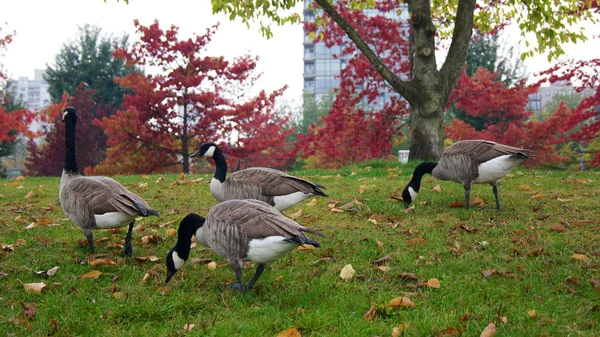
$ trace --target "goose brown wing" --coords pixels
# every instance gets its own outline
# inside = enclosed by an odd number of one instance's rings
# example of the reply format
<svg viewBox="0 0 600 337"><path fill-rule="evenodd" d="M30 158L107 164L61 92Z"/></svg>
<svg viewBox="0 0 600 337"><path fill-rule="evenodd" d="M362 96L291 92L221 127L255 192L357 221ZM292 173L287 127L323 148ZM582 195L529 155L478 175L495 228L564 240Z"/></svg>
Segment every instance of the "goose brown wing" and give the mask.
<svg viewBox="0 0 600 337"><path fill-rule="evenodd" d="M503 155L523 154L527 158L527 152L532 152L532 151L505 145L491 141L481 140L466 140L457 142L444 151L443 156L450 156L463 155L468 157L476 164L480 164Z"/></svg>
<svg viewBox="0 0 600 337"><path fill-rule="evenodd" d="M285 195L297 192L310 193L315 193L315 187L318 189L324 187L310 182L303 179L291 176L284 172L268 168L250 168L232 173L228 179L229 180L246 183L246 184L260 187L263 195L270 196L278 196Z"/></svg>

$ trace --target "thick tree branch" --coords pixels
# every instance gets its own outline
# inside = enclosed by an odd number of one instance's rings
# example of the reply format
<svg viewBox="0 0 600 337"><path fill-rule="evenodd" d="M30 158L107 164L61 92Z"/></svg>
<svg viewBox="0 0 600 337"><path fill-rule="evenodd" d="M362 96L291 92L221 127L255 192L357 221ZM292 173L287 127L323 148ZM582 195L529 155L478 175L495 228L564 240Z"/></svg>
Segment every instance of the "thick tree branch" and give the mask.
<svg viewBox="0 0 600 337"><path fill-rule="evenodd" d="M401 95L409 101L411 101L417 94L413 86L408 82L402 80L391 71L351 25L332 7L328 0L315 0L320 6L346 33L349 38L355 43L358 48L367 58L381 76Z"/></svg>
<svg viewBox="0 0 600 337"><path fill-rule="evenodd" d="M440 75L443 89L442 96L445 103L455 85L465 63L472 34L474 13L476 0L459 0L452 41L448 54L440 71Z"/></svg>

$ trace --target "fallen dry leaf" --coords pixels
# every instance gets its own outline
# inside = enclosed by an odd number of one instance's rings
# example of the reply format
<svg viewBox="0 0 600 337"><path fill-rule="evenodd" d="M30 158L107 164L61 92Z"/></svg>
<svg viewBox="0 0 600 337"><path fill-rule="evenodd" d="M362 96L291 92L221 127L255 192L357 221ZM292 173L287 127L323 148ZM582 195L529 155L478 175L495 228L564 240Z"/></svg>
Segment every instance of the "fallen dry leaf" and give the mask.
<svg viewBox="0 0 600 337"><path fill-rule="evenodd" d="M590 262L590 258L586 255L582 254L574 254L570 257L573 259L584 262Z"/></svg>
<svg viewBox="0 0 600 337"><path fill-rule="evenodd" d="M531 198L536 199L542 198L543 194L538 192L539 193L537 193Z"/></svg>
<svg viewBox="0 0 600 337"><path fill-rule="evenodd" d="M441 186L442 185L437 184L437 185L433 187L433 191L440 192L444 191L443 190Z"/></svg>
<svg viewBox="0 0 600 337"><path fill-rule="evenodd" d="M28 199L33 198L35 196L35 192L33 191L31 191L23 198Z"/></svg>
<svg viewBox="0 0 600 337"><path fill-rule="evenodd" d="M93 270L80 276L80 279L97 279L103 273L97 270Z"/></svg>
<svg viewBox="0 0 600 337"><path fill-rule="evenodd" d="M494 323L492 322L491 321L482 332L480 335L480 337L490 337L494 336L496 332L496 328Z"/></svg>
<svg viewBox="0 0 600 337"><path fill-rule="evenodd" d="M50 269L46 272L46 275L51 276L49 277L56 275L58 272L60 268L57 266L54 267Z"/></svg>
<svg viewBox="0 0 600 337"><path fill-rule="evenodd" d="M409 239L406 244L408 246L415 246L424 245L427 243L426 239L422 238L411 238L413 239Z"/></svg>
<svg viewBox="0 0 600 337"><path fill-rule="evenodd" d="M195 326L195 325L188 322L188 323L185 324L183 332L190 332Z"/></svg>
<svg viewBox="0 0 600 337"><path fill-rule="evenodd" d="M303 212L301 208L300 210L289 215L288 217L294 220L297 219L302 216Z"/></svg>
<svg viewBox="0 0 600 337"><path fill-rule="evenodd" d="M473 197L472 199L471 197L469 201L470 205L470 206L474 206L478 205L482 207L486 205L485 204L484 200L478 197Z"/></svg>
<svg viewBox="0 0 600 337"><path fill-rule="evenodd" d="M97 259L91 260L89 264L93 266L99 266L112 265L117 264L110 258L99 258Z"/></svg>
<svg viewBox="0 0 600 337"><path fill-rule="evenodd" d="M463 332L460 328L449 327L445 329L438 332L437 336L439 337L444 336L461 336Z"/></svg>
<svg viewBox="0 0 600 337"><path fill-rule="evenodd" d="M390 267L383 265L379 265L381 266L376 266L376 268L386 273L390 271Z"/></svg>
<svg viewBox="0 0 600 337"><path fill-rule="evenodd" d="M301 337L301 333L295 328L289 328L280 332L277 336L278 337Z"/></svg>
<svg viewBox="0 0 600 337"><path fill-rule="evenodd" d="M355 271L351 264L346 264L341 270L340 274L340 278L344 280L351 280L355 273Z"/></svg>
<svg viewBox="0 0 600 337"><path fill-rule="evenodd" d="M372 306L363 316L366 320L371 321L375 319L376 314L376 310L375 306Z"/></svg>
<svg viewBox="0 0 600 337"><path fill-rule="evenodd" d="M482 271L482 273L484 277L489 277L497 274L497 270L495 267L494 269L490 269Z"/></svg>
<svg viewBox="0 0 600 337"><path fill-rule="evenodd" d="M518 190L527 191L531 191L531 187L528 185L521 185L517 187Z"/></svg>
<svg viewBox="0 0 600 337"><path fill-rule="evenodd" d="M137 186L140 188L144 188L148 186L148 184L146 181L145 183L141 183Z"/></svg>
<svg viewBox="0 0 600 337"><path fill-rule="evenodd" d="M431 278L433 279L429 279L426 283L426 286L430 288L440 289L440 283L438 279L436 278Z"/></svg>
<svg viewBox="0 0 600 337"><path fill-rule="evenodd" d="M37 308L35 304L36 303L24 303L21 299L20 303L23 308L23 310L21 313L24 317L29 318L34 318L37 312Z"/></svg>
<svg viewBox="0 0 600 337"><path fill-rule="evenodd" d="M298 246L297 250L315 250L316 248L315 246L308 244L303 244L305 245Z"/></svg>
<svg viewBox="0 0 600 337"><path fill-rule="evenodd" d="M415 207L416 206L413 205L409 206L410 207L404 209L403 212L406 213L414 212L415 211Z"/></svg>
<svg viewBox="0 0 600 337"><path fill-rule="evenodd" d="M529 318L530 317L535 317L537 313L536 310L528 310L527 314Z"/></svg>
<svg viewBox="0 0 600 337"><path fill-rule="evenodd" d="M149 176L145 174L143 174L142 173L141 178L145 179L149 179Z"/></svg>
<svg viewBox="0 0 600 337"><path fill-rule="evenodd" d="M23 286L26 292L39 294L42 293L47 286L45 283L41 282L39 283L27 283L23 284Z"/></svg>
<svg viewBox="0 0 600 337"><path fill-rule="evenodd" d="M388 306L394 308L404 307L411 308L415 308L415 304L409 298L404 296L400 296L393 299L389 301Z"/></svg>
<svg viewBox="0 0 600 337"><path fill-rule="evenodd" d="M367 185L364 185L364 184L360 186L359 189L359 194L363 194L366 190L367 189Z"/></svg>
<svg viewBox="0 0 600 337"><path fill-rule="evenodd" d="M207 266L208 269L213 270L217 268L217 266L216 262L212 261L208 263Z"/></svg>
<svg viewBox="0 0 600 337"><path fill-rule="evenodd" d="M398 279L410 281L417 281L418 279L418 277L413 273L408 273L404 272L399 274L396 276L396 279Z"/></svg>
<svg viewBox="0 0 600 337"><path fill-rule="evenodd" d="M123 297L123 293L121 292L113 292L113 294L112 294L114 298L118 299L122 299Z"/></svg>
<svg viewBox="0 0 600 337"><path fill-rule="evenodd" d="M310 202L305 205L309 206L313 206L317 204L317 202L318 202L316 198L313 198Z"/></svg>
<svg viewBox="0 0 600 337"><path fill-rule="evenodd" d="M459 201L455 201L449 204L450 209L451 208L460 208L465 206L463 202Z"/></svg>
<svg viewBox="0 0 600 337"><path fill-rule="evenodd" d="M555 224L551 226L550 225L550 230L556 232L564 233L568 231L568 229L564 226L560 224Z"/></svg>
<svg viewBox="0 0 600 337"><path fill-rule="evenodd" d="M149 278L150 274L147 272L146 272L143 277L140 283L141 285L142 283L142 285L146 283L148 278Z"/></svg>
<svg viewBox="0 0 600 337"><path fill-rule="evenodd" d="M403 332L409 325L408 323L404 322L398 326L393 328L391 333L392 337L399 337Z"/></svg>

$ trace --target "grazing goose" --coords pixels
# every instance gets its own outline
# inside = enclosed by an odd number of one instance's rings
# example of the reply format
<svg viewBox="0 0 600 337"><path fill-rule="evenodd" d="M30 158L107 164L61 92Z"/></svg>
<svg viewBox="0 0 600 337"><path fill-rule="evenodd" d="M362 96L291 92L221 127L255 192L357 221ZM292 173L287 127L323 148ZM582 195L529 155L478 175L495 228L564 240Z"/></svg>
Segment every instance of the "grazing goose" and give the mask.
<svg viewBox="0 0 600 337"><path fill-rule="evenodd" d="M132 255L131 235L136 216L160 215L152 209L144 199L129 191L115 180L103 176L85 177L80 175L76 160L75 149L75 131L78 116L75 109L67 106L62 118L66 129L66 155L60 184L59 197L60 203L64 211L71 220L81 228L88 241L91 254L95 252L92 232L93 228L108 229L122 227L129 224L129 229L126 236L123 254L128 256Z"/></svg>
<svg viewBox="0 0 600 337"><path fill-rule="evenodd" d="M465 200L466 208L469 209L470 189L472 184L487 183L493 186L493 190L496 200L496 208L500 210L500 205L498 193L498 180L505 176L515 167L526 159L533 158L534 151L509 146L485 140L465 140L457 142L446 149L442 154L439 163L423 162L416 167L410 181L401 193L406 207L415 200L419 191L421 180L424 174L428 173L440 180L451 180L462 184L465 190Z"/></svg>
<svg viewBox="0 0 600 337"><path fill-rule="evenodd" d="M264 202L257 200L229 200L218 204L211 208L206 219L194 213L187 214L179 225L177 242L174 248L169 251L166 258L167 274L165 283L169 282L173 275L182 267L189 257L192 236L195 236L199 243L207 246L221 256L227 258L236 275L237 283L233 283L228 287L239 290L250 290L263 271L266 264L278 260L299 246L306 244L320 247L319 243L307 237L304 232L309 232L317 235L324 236L319 231L301 226L294 221L286 217L273 207ZM258 263L255 275L245 286L242 282L243 259Z"/></svg>
<svg viewBox="0 0 600 337"><path fill-rule="evenodd" d="M212 157L216 164L216 170L210 185L210 192L217 200L222 201L236 199L254 199L263 201L282 211L291 207L314 195L327 196L321 189L326 189L325 187L271 168L255 167L242 170L232 173L226 180L227 166L226 159L217 145L213 143L204 143L191 157L197 156Z"/></svg>

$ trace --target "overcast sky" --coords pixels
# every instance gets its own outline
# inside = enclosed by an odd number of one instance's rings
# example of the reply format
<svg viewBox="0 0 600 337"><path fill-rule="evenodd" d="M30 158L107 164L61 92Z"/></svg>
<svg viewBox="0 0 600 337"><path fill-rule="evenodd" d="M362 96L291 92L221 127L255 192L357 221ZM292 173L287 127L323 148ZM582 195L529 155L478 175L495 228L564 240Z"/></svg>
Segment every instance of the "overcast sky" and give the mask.
<svg viewBox="0 0 600 337"><path fill-rule="evenodd" d="M303 69L303 37L301 25L278 27L274 29L275 37L268 40L260 35L257 22L248 29L239 21L233 22L223 15L213 15L209 0L130 0L129 4L112 0L67 0L3 0L0 6L0 23L3 27L3 32L15 30L17 34L0 61L8 75L13 78L24 76L32 78L36 68L43 69L48 64L53 64L55 57L64 43L77 37L78 26L86 24L101 26L103 33L113 33L118 36L128 32L131 43L136 39L133 20L138 19L142 25L151 25L156 18L163 29L175 25L180 27L180 38L189 38L194 33L204 34L206 28L220 22L221 26L208 47L208 52L213 55L223 55L228 59L247 53L261 56L256 69L263 74L255 89L275 90L288 83L289 88L284 96L287 100L296 101L301 99L303 83L302 73ZM576 46L570 45L565 47L570 56L577 58L599 57L600 49L591 43ZM537 56L525 62L528 72L532 73L546 69L549 65L544 56ZM590 34L599 35L600 27L591 27ZM517 31L513 30L514 41L518 40Z"/></svg>

